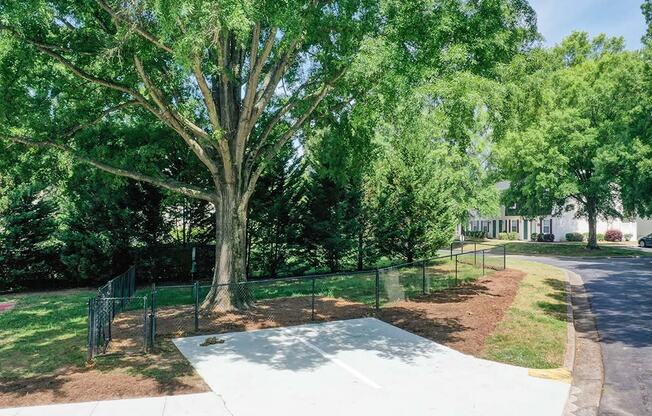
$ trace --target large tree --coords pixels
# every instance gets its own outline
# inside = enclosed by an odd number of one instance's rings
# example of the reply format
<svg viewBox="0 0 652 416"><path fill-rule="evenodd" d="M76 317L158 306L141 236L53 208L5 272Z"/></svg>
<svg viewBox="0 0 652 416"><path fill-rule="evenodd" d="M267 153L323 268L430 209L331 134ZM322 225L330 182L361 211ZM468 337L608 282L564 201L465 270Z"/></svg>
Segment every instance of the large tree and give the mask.
<svg viewBox="0 0 652 416"><path fill-rule="evenodd" d="M376 2L356 0L325 3L317 1L253 2L225 1L188 1L174 2L142 1L124 2L99 0L95 2L56 1L9 2L2 5L0 18L4 41L21 50L32 78L26 82L25 100L36 97L49 100L50 121L43 110L38 121L7 127L2 136L15 142L60 150L107 172L146 182L215 204L217 216L217 259L215 283L226 283L244 279L246 214L249 201L264 167L287 141L291 139L343 72L362 38L374 25ZM117 112L127 123L129 117L143 117L148 112L153 120L170 127L204 165L212 181L211 187L203 188L168 177L163 171L152 175L108 163L80 152L74 140L78 132ZM221 307L229 309L233 301L226 291L211 291L205 305L216 304L218 294L228 295L218 301ZM284 130L275 128L279 122L288 118L292 120Z"/></svg>
<svg viewBox="0 0 652 416"><path fill-rule="evenodd" d="M633 175L622 175L648 163L636 128L645 91L643 71L644 67L640 53L624 51L622 38L608 38L602 35L590 40L587 34L578 32L571 35L558 46L548 51L536 51L528 56L517 59L507 71L513 82L507 82L507 113L512 112L511 117L507 117L505 138L501 139L496 153L499 168L504 178L512 181L505 197L511 202L516 202L524 214L535 216L545 212L559 212L570 209L576 210L577 215L588 220L589 228L588 248L597 248L596 224L598 218L620 218L636 215L647 203L637 205L630 197L638 193L639 184L626 181Z"/></svg>
<svg viewBox="0 0 652 416"><path fill-rule="evenodd" d="M29 0L0 2L0 19L4 98L0 136L5 140L62 152L109 173L141 181L214 204L216 215L216 261L214 284L245 280L247 209L259 177L281 147L296 137L304 123L349 67L364 42L385 34L389 42L401 51L399 65L408 67L415 61L444 68L450 63L439 59L441 50L451 51L457 60L470 60L485 68L513 53L531 28L532 11L524 0L447 1L347 0L326 1L312 0L172 0ZM205 168L202 180L184 182L170 175L170 162L163 145L158 156L153 151L160 143L141 143L140 147L116 142L109 152L104 137L93 130L100 124L133 124L134 120L169 127ZM227 309L248 305L225 290L211 290L203 306ZM146 156L150 163L131 163ZM117 149L128 153L116 158ZM94 133L79 136L84 129Z"/></svg>

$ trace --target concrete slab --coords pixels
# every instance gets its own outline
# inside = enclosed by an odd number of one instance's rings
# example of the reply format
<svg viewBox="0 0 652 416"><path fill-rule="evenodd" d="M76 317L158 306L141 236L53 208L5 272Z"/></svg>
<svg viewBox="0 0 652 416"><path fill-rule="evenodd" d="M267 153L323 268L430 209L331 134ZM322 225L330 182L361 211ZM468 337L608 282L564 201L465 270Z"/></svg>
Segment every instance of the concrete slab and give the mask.
<svg viewBox="0 0 652 416"><path fill-rule="evenodd" d="M231 416L224 406L223 401L213 392L175 396L169 396L92 402L61 404L5 409L0 409L0 416L113 416L117 415L124 416L214 416Z"/></svg>
<svg viewBox="0 0 652 416"><path fill-rule="evenodd" d="M191 394L187 395L171 396L166 397L165 408L162 416L232 416L225 407L223 401L217 394L211 393L201 395Z"/></svg>
<svg viewBox="0 0 652 416"><path fill-rule="evenodd" d="M86 416L91 415L97 404L97 402L86 402L84 403L75 403L69 404L49 405L39 406L19 408L15 416Z"/></svg>
<svg viewBox="0 0 652 416"><path fill-rule="evenodd" d="M93 416L108 416L123 415L146 416L158 416L162 415L165 408L165 397L155 397L153 398L145 398L109 401L104 401L98 402L96 408L91 414Z"/></svg>
<svg viewBox="0 0 652 416"><path fill-rule="evenodd" d="M405 414L412 416L443 414L460 416L483 415L526 415L534 416L561 415L571 386L562 382L529 377L527 369L497 363L468 356L373 318L366 318L284 328L217 335L224 343L204 347L198 346L207 336L176 339L175 343L213 390L223 398L227 407L234 416L250 416L263 414L291 416L298 415L324 416L336 414L371 414L378 416Z"/></svg>

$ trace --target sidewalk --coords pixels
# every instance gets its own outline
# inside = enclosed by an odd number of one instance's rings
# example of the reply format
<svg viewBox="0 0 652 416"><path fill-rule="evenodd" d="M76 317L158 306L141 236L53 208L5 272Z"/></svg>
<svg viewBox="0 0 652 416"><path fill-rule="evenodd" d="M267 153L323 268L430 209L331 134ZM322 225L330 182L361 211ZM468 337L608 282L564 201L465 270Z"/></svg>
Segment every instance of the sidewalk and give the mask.
<svg viewBox="0 0 652 416"><path fill-rule="evenodd" d="M159 397L75 403L4 409L0 409L0 416L231 416L221 399L217 394L210 392L206 393Z"/></svg>

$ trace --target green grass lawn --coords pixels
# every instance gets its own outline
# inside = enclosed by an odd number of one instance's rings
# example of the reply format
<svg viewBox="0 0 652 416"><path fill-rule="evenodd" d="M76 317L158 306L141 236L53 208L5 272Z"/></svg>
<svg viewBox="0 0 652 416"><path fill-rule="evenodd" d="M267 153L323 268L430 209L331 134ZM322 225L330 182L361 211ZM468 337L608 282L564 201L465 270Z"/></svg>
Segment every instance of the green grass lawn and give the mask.
<svg viewBox="0 0 652 416"><path fill-rule="evenodd" d="M551 266L519 259L509 259L509 268L525 271L526 275L521 283L513 303L493 334L488 338L484 355L487 359L530 368L557 368L563 364L566 345L567 329L567 295L565 285L566 278L563 270Z"/></svg>
<svg viewBox="0 0 652 416"><path fill-rule="evenodd" d="M652 255L651 253L629 249L624 247L610 244L602 244L600 249L592 250L587 249L585 243L556 242L552 243L524 242L508 242L506 248L507 254L529 255L548 256L590 257L628 256L647 256Z"/></svg>
<svg viewBox="0 0 652 416"><path fill-rule="evenodd" d="M91 369L86 367L87 320L87 300L97 292L85 290L64 291L25 295L12 295L0 296L0 302L15 302L15 308L0 314L0 383L43 377L62 371L82 372ZM117 372L153 379L162 389L194 374L192 367L183 357L169 340L161 340L154 355L109 355L96 358L93 369L103 372Z"/></svg>
<svg viewBox="0 0 652 416"><path fill-rule="evenodd" d="M14 301L16 305L13 310L0 314L0 379L5 378L13 379L29 377L52 372L63 367L83 364L86 357L87 313L87 302L94 292L88 291L65 291L58 294L54 292L31 295L5 296L0 297L0 302Z"/></svg>

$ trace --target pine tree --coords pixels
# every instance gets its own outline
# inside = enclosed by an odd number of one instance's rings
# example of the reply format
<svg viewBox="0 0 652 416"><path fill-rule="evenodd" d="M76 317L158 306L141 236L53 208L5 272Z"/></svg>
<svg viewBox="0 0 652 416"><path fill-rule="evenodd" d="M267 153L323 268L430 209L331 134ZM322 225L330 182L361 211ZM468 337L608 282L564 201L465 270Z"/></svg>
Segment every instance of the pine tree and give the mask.
<svg viewBox="0 0 652 416"><path fill-rule="evenodd" d="M252 198L249 215L247 250L247 265L248 275L257 274L274 277L284 273L300 272L301 264L290 264L291 259L296 258L296 247L298 243L298 227L303 195L302 178L304 171L304 164L297 157L296 153L290 145L286 145L273 162L266 173L259 179L259 186Z"/></svg>
<svg viewBox="0 0 652 416"><path fill-rule="evenodd" d="M56 205L49 196L47 189L37 189L33 187L14 189L9 194L9 203L0 215L0 290L47 287L52 287L57 280L61 278L58 255L58 243L53 236L57 228L56 211Z"/></svg>

